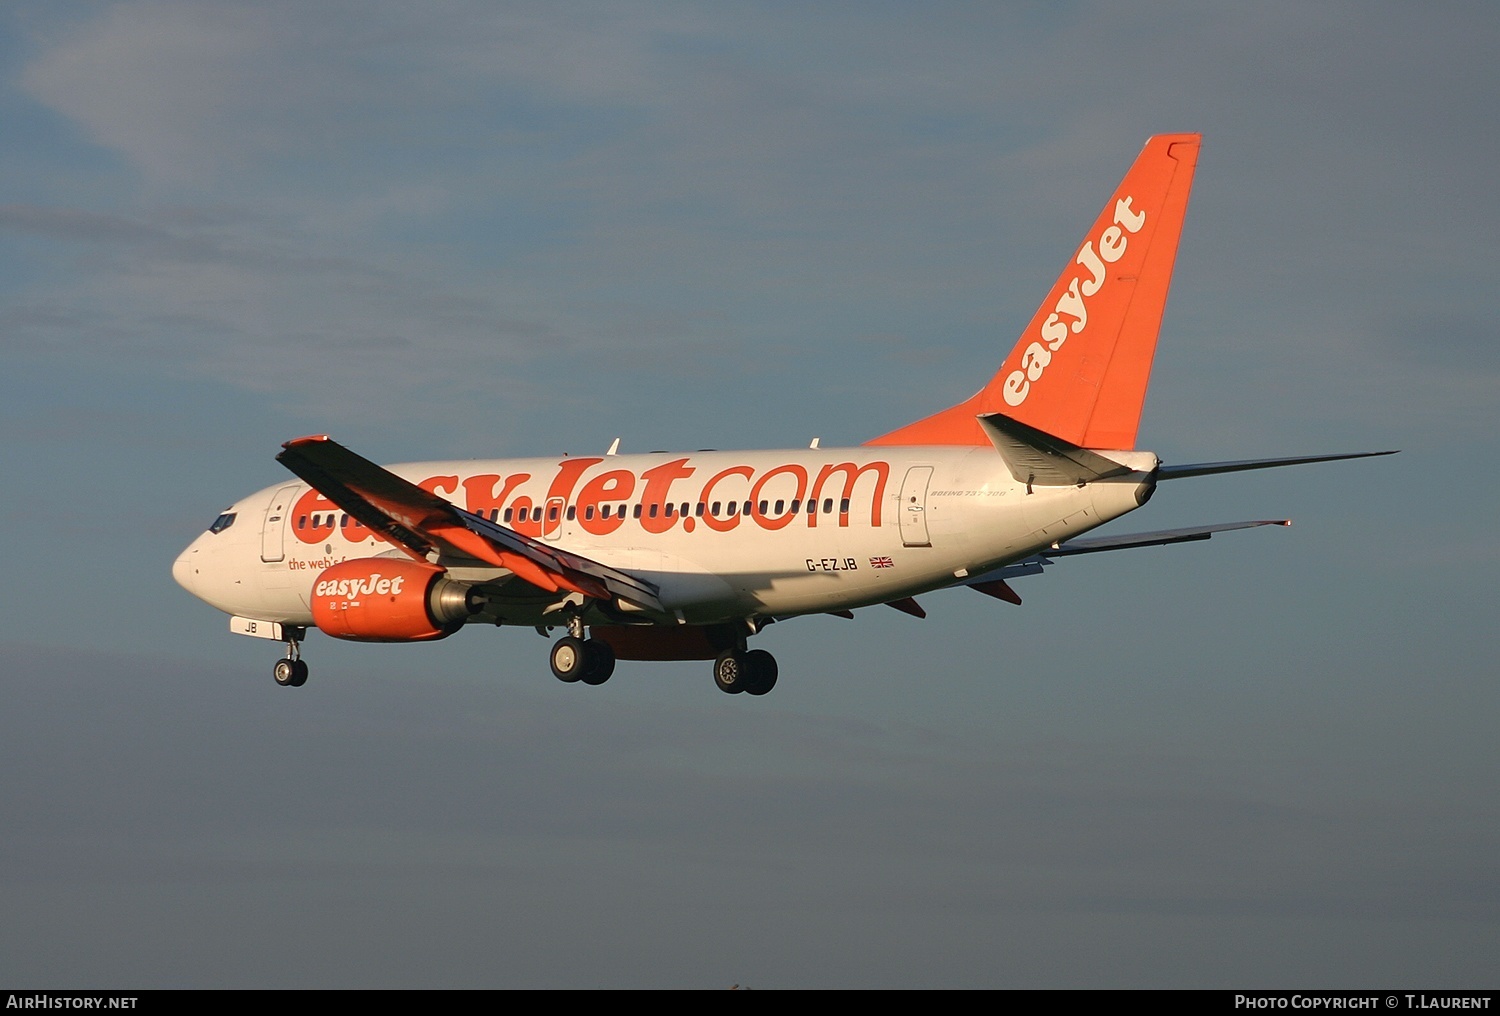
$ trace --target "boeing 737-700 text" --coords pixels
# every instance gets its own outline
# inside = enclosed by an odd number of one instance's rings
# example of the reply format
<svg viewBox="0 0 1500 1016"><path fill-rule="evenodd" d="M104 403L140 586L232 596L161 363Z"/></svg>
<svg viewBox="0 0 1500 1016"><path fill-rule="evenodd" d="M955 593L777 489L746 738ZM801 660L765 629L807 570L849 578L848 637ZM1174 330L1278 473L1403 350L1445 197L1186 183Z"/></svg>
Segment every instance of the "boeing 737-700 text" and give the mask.
<svg viewBox="0 0 1500 1016"><path fill-rule="evenodd" d="M1199 135L1179 134L1151 138L996 374L971 399L852 448L638 455L434 462L381 467L321 435L288 441L277 458L299 479L267 488L231 504L178 558L172 572L181 586L231 616L231 631L286 642L287 652L273 670L279 684L301 686L308 676L299 645L311 626L342 640L402 642L442 639L471 624L520 625L567 632L551 644L550 667L561 680L600 684L611 676L617 660L710 660L721 690L762 695L776 684L778 667L770 653L746 645L772 621L883 604L922 617L915 596L958 585L1019 604L1007 580L1040 571L1058 557L1203 539L1218 531L1286 523L1282 520L1249 521L1101 538L1081 535L1146 503L1162 480L1389 452L1167 465L1134 444L1200 144Z"/></svg>

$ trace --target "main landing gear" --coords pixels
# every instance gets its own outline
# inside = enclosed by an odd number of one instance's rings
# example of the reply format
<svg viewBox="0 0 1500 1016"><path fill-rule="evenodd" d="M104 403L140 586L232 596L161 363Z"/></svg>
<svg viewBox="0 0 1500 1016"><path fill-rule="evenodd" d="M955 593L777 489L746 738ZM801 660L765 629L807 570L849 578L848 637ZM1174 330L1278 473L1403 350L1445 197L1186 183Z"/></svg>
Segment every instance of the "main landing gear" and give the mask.
<svg viewBox="0 0 1500 1016"><path fill-rule="evenodd" d="M714 681L720 690L730 694L746 693L757 696L764 695L773 689L777 681L779 671L774 656L765 650L756 649L748 651L728 650L718 655L713 666Z"/></svg>
<svg viewBox="0 0 1500 1016"><path fill-rule="evenodd" d="M278 661L273 668L273 676L278 685L285 687L301 687L306 683L308 675L308 665L300 657L300 636L288 633L287 638L287 657ZM298 633L304 633L303 629L298 629Z"/></svg>
<svg viewBox="0 0 1500 1016"><path fill-rule="evenodd" d="M598 639L583 639L570 635L562 638L553 644L550 659L551 670L557 678L566 683L582 682L591 685L601 685L612 675L615 664L615 655L608 644Z"/></svg>
<svg viewBox="0 0 1500 1016"><path fill-rule="evenodd" d="M602 685L612 675L616 662L613 650L609 644L599 639L585 639L581 618L573 617L568 622L569 634L553 644L550 656L550 665L553 673L560 680L566 683L582 682L589 685Z"/></svg>
<svg viewBox="0 0 1500 1016"><path fill-rule="evenodd" d="M768 694L777 684L779 668L771 653L760 649L746 651L744 634L719 631L709 636L719 640L718 646L730 642L732 647L721 651L713 663L713 679L720 690L730 694L746 693L756 696ZM616 660L614 650L608 642L597 638L585 638L585 629L581 618L575 615L567 619L568 634L551 644L550 663L553 674L564 683L603 684L613 673ZM668 655L647 658L673 658Z"/></svg>

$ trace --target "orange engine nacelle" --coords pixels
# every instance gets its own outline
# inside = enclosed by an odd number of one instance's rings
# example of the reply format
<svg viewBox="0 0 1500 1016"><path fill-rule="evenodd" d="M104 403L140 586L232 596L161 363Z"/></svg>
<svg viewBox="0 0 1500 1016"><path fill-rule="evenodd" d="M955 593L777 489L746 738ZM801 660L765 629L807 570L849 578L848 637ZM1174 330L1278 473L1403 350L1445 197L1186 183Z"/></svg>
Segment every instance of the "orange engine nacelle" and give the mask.
<svg viewBox="0 0 1500 1016"><path fill-rule="evenodd" d="M345 561L324 570L313 584L311 607L315 625L326 634L342 639L373 642L402 642L435 640L453 634L482 604L470 586L448 578L445 570L429 564L391 558Z"/></svg>

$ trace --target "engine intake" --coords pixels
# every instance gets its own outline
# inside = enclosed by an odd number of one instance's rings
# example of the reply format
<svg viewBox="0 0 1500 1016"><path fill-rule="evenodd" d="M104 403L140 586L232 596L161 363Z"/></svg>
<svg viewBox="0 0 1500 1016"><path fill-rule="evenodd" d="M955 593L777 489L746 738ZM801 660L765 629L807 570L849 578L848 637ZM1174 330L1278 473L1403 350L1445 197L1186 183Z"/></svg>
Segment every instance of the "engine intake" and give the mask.
<svg viewBox="0 0 1500 1016"><path fill-rule="evenodd" d="M425 563L399 559L381 558L342 562L323 571L314 582L311 601L312 616L317 627L330 636L353 641L380 642L411 642L441 639L456 632L483 605L480 596L467 584L450 579L444 569Z"/></svg>

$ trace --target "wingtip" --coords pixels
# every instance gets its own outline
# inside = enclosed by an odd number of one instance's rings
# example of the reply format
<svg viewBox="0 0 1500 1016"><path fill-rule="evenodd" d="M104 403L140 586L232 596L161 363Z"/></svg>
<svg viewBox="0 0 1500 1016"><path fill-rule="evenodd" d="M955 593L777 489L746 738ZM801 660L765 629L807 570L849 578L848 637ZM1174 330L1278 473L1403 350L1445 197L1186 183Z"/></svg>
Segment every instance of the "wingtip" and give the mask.
<svg viewBox="0 0 1500 1016"><path fill-rule="evenodd" d="M297 446L315 443L327 442L332 440L330 436L325 434L319 434L300 437L283 443L282 447L288 449Z"/></svg>

